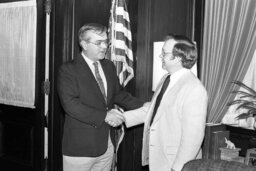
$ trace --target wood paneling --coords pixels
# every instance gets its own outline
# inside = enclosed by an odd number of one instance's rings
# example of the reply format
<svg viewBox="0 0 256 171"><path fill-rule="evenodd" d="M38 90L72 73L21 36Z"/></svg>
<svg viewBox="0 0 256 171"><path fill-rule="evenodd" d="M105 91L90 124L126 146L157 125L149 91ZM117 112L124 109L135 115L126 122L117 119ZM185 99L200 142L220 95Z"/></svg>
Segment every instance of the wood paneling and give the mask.
<svg viewBox="0 0 256 171"><path fill-rule="evenodd" d="M61 149L62 133L64 117L64 113L61 107L56 88L56 83L58 71L61 64L72 59L74 55L74 26L75 0L57 0L55 1L51 1L52 8L51 15L51 28L50 35L51 33L50 58L50 70L51 92L49 96L49 107L48 130L49 134L48 151L49 156L48 161L48 171L62 171L62 153Z"/></svg>
<svg viewBox="0 0 256 171"><path fill-rule="evenodd" d="M1 110L0 115L0 138L1 136L0 143L0 170L5 169L11 171L22 170L26 171L39 170L37 171L43 170L43 140L44 136L42 127L43 127L44 122L38 121L40 116L38 113L41 110L23 108L5 105L0 105Z"/></svg>
<svg viewBox="0 0 256 171"><path fill-rule="evenodd" d="M34 129L33 125L26 124L18 122L8 121L2 121L2 128L3 132L1 141L2 141L2 149L3 149L1 157L5 159L9 160L26 165L32 167L33 165L34 139L33 140L34 134Z"/></svg>
<svg viewBox="0 0 256 171"><path fill-rule="evenodd" d="M153 13L152 18L152 40L155 41L162 41L165 36L170 33L177 34L188 35L186 36L191 37L192 25L192 4L193 0L192 1L182 0L176 1L178 0L164 0L158 1L154 0L156 1L152 1L152 7L153 7L151 11Z"/></svg>

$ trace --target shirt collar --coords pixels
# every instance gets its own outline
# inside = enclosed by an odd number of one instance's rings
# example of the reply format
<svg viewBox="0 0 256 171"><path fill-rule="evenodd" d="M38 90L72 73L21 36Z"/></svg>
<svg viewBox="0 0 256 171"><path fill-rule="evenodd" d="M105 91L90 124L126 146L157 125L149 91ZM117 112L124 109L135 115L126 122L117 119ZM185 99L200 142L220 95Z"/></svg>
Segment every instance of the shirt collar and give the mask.
<svg viewBox="0 0 256 171"><path fill-rule="evenodd" d="M84 59L87 63L89 66L93 66L94 61L93 61L87 57L84 53L81 52L81 56L82 55ZM97 62L98 62L98 61L97 60Z"/></svg>
<svg viewBox="0 0 256 171"><path fill-rule="evenodd" d="M172 84L175 84L179 79L180 78L186 73L190 71L189 69L183 68L177 71L171 75L170 80Z"/></svg>

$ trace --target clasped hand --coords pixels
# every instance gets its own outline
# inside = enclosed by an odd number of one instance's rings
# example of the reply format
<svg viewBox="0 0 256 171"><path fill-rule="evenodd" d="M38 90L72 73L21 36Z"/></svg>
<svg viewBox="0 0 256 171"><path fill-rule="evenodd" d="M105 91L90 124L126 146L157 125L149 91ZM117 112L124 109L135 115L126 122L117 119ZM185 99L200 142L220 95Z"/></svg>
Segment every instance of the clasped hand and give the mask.
<svg viewBox="0 0 256 171"><path fill-rule="evenodd" d="M113 110L108 111L105 119L105 122L109 124L110 126L115 127L116 127L122 124L125 120L124 116L123 116L122 112L116 109L111 109Z"/></svg>

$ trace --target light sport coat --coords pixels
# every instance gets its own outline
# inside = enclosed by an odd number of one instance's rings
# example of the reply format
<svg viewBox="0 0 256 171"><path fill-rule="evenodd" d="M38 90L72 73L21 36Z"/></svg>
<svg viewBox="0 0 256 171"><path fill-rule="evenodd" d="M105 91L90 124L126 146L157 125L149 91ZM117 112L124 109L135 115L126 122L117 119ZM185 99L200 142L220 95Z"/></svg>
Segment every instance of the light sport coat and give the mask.
<svg viewBox="0 0 256 171"><path fill-rule="evenodd" d="M207 93L204 87L196 76L189 70L187 70L170 89L169 88L162 99L152 125L150 126L150 122L154 108L155 102L164 81L167 75L162 78L154 94L150 103L147 103L142 107L136 110L125 112L126 124L127 127L131 127L139 124L144 123L142 158L142 165L146 165L149 164L150 171L170 171L172 167L176 171L181 170L184 164L188 161L196 158L200 158L201 151L200 149L204 136L207 108Z"/></svg>

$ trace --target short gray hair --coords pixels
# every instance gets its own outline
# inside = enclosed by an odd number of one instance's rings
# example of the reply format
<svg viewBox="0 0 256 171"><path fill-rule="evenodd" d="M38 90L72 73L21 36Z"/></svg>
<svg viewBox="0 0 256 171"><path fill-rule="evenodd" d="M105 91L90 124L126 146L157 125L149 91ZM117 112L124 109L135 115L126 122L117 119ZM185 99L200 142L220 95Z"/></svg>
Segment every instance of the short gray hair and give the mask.
<svg viewBox="0 0 256 171"><path fill-rule="evenodd" d="M93 33L99 34L106 33L107 31L107 30L106 26L100 25L102 24L94 23L90 23L83 25L79 30L78 34L79 42L79 43L83 40L87 41L88 39L86 35L87 32L90 31L95 32Z"/></svg>

